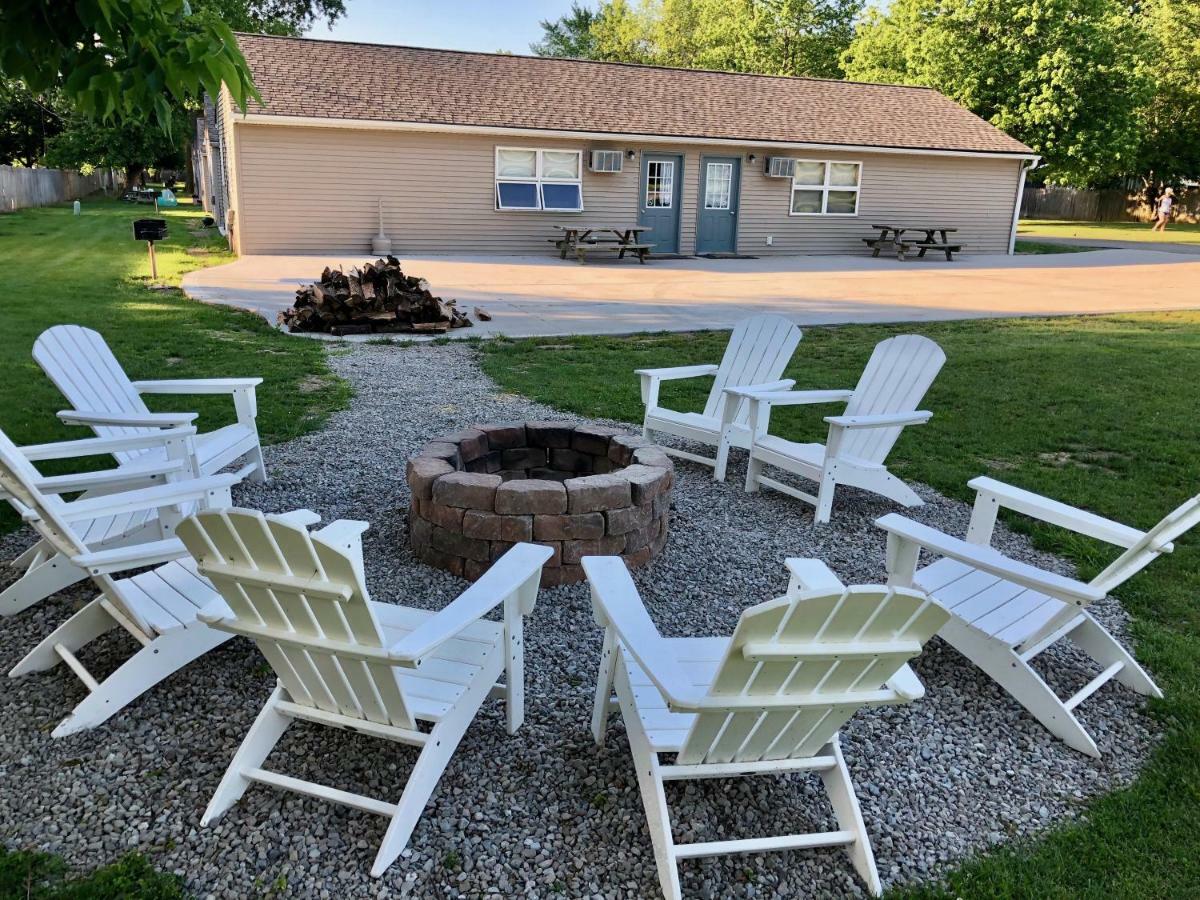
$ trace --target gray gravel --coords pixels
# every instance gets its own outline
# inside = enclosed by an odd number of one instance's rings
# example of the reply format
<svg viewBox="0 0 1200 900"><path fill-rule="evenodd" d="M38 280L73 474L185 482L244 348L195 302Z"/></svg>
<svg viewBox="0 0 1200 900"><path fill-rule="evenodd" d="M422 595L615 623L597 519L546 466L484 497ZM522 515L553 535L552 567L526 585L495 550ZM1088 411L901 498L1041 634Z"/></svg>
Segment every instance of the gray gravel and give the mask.
<svg viewBox="0 0 1200 900"><path fill-rule="evenodd" d="M488 702L461 745L402 857L380 881L366 874L385 826L377 817L289 794L256 787L214 827L200 829L199 816L242 737L271 689L273 677L252 646L239 638L174 676L103 727L56 742L48 734L83 692L65 669L0 683L0 834L6 844L60 853L73 865L87 869L139 848L161 869L180 873L197 896L446 897L486 895L652 897L658 892L653 856L623 728L615 721L603 748L592 745L587 724L601 637L591 618L586 584L544 590L527 630L527 720L517 737L505 735L500 702ZM1158 736L1138 696L1114 683L1082 706L1081 717L1105 753L1098 762L1064 747L958 653L935 639L915 664L929 695L913 705L859 713L843 730L843 742L885 886L931 879L972 853L1082 815L1087 799L1131 782ZM355 384L358 397L321 432L266 451L272 482L239 490L238 503L274 512L305 505L326 517L370 520L365 546L369 581L375 599L440 609L464 587L455 577L416 563L405 543L405 457L436 434L475 422L564 416L499 390L478 370L470 346L331 347L332 366ZM653 616L666 634L729 634L743 608L783 592L785 556L819 556L849 583L881 580L884 541L871 520L893 508L888 502L848 489L839 494L833 527L813 527L810 507L776 494L744 495L739 459L723 486L697 465L679 465L670 540L661 557L635 575ZM815 778L800 776L671 786L678 840L705 840L833 827L832 814ZM689 861L682 866L686 896L861 895L862 886L841 850ZM297 723L267 763L276 770L385 798L398 798L413 751L354 735ZM0 625L0 664L7 668L92 592L70 590ZM927 504L914 517L961 535L970 509L917 486ZM1070 652L1050 652L1042 668L1062 692L1091 674ZM101 673L113 669L132 642L115 637L99 641L83 660ZM1069 573L1070 567L1004 532L998 538L1009 553ZM1127 618L1114 600L1095 605L1096 616L1121 637ZM29 543L25 531L0 542L5 558Z"/></svg>

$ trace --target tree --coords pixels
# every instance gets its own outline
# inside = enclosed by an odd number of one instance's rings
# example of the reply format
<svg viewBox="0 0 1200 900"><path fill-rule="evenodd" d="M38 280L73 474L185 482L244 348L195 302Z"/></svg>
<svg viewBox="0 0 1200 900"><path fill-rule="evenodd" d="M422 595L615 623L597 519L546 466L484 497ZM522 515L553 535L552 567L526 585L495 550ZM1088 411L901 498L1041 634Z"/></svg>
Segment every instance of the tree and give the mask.
<svg viewBox="0 0 1200 900"><path fill-rule="evenodd" d="M320 19L331 25L345 15L345 0L191 0L193 10L208 10L214 13L232 30L290 36L297 36L306 32Z"/></svg>
<svg viewBox="0 0 1200 900"><path fill-rule="evenodd" d="M541 20L540 25L544 33L541 41L530 44L530 50L538 56L553 57L593 58L595 40L591 30L597 16L590 8L573 1L570 11L557 20Z"/></svg>
<svg viewBox="0 0 1200 900"><path fill-rule="evenodd" d="M117 124L106 124L74 113L68 119L62 132L50 139L45 161L52 167L77 169L88 166L124 169L127 184L133 185L146 168L182 168L186 159L178 140L173 139L155 123L132 120ZM171 133L177 135L187 130L187 113L177 108Z"/></svg>
<svg viewBox="0 0 1200 900"><path fill-rule="evenodd" d="M0 164L31 166L41 160L46 151L46 141L62 129L62 112L51 99L35 97L22 83L13 79L0 78Z"/></svg>
<svg viewBox="0 0 1200 900"><path fill-rule="evenodd" d="M1200 5L1193 0L1148 0L1142 12L1150 48L1147 67L1154 89L1153 98L1139 110L1139 125L1142 138L1141 150L1134 170L1153 184L1200 178Z"/></svg>
<svg viewBox="0 0 1200 900"><path fill-rule="evenodd" d="M1132 169L1141 139L1137 113L1151 95L1144 63L1148 52L1140 22L1120 0L897 0L885 10L872 9L842 59L848 77L861 80L925 85L941 91L1033 148L1047 160L1046 179L1083 186L1103 183Z"/></svg>

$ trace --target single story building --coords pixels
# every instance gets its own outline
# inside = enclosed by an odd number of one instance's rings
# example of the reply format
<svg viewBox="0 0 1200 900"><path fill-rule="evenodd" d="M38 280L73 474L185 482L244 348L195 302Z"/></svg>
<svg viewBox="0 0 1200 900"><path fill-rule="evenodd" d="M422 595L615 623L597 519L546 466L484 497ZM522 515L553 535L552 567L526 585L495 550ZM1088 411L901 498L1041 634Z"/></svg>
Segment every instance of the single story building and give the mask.
<svg viewBox="0 0 1200 900"><path fill-rule="evenodd" d="M932 89L256 35L238 35L263 102L240 114L223 94L204 126L206 200L240 254L367 252L381 220L398 253L525 254L550 252L554 225L649 225L655 254L783 254L862 253L873 223L953 227L970 253L1011 253L1025 170L1037 156L1027 147Z"/></svg>

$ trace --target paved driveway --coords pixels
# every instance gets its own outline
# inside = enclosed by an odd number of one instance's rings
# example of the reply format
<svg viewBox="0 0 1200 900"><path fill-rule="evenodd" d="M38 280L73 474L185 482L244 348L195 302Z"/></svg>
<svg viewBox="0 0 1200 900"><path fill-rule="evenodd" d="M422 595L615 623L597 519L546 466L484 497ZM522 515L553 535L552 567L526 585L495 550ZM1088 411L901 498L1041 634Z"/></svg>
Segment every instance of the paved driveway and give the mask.
<svg viewBox="0 0 1200 900"><path fill-rule="evenodd" d="M484 307L494 320L454 333L460 336L499 333L508 335L613 334L652 330L692 330L728 327L750 312L779 312L802 324L917 321L1024 315L1055 315L1200 308L1200 258L1154 251L1114 249L1082 253L1035 256L968 256L952 263L931 259L907 262L863 256L820 256L726 260L692 259L652 261L644 266L628 261L597 261L583 265L550 257L403 256L405 272L428 279L436 295L458 299L461 308ZM250 309L274 322L278 312L292 303L296 287L318 276L325 265L353 266L368 258L363 256L247 256L227 265L195 271L184 277L183 287L193 298Z"/></svg>

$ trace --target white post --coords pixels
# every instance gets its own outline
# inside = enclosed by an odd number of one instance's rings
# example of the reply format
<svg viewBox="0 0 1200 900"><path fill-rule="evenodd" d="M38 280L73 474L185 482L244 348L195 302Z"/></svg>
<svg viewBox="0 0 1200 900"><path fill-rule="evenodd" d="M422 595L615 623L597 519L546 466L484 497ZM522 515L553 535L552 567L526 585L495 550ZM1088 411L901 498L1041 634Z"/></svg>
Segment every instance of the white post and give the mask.
<svg viewBox="0 0 1200 900"><path fill-rule="evenodd" d="M1008 255L1014 255L1021 206L1023 199L1023 194L1027 171L1035 166L1040 158L1036 157L1031 159L1023 160L1019 163L1018 180L1008 248Z"/></svg>

